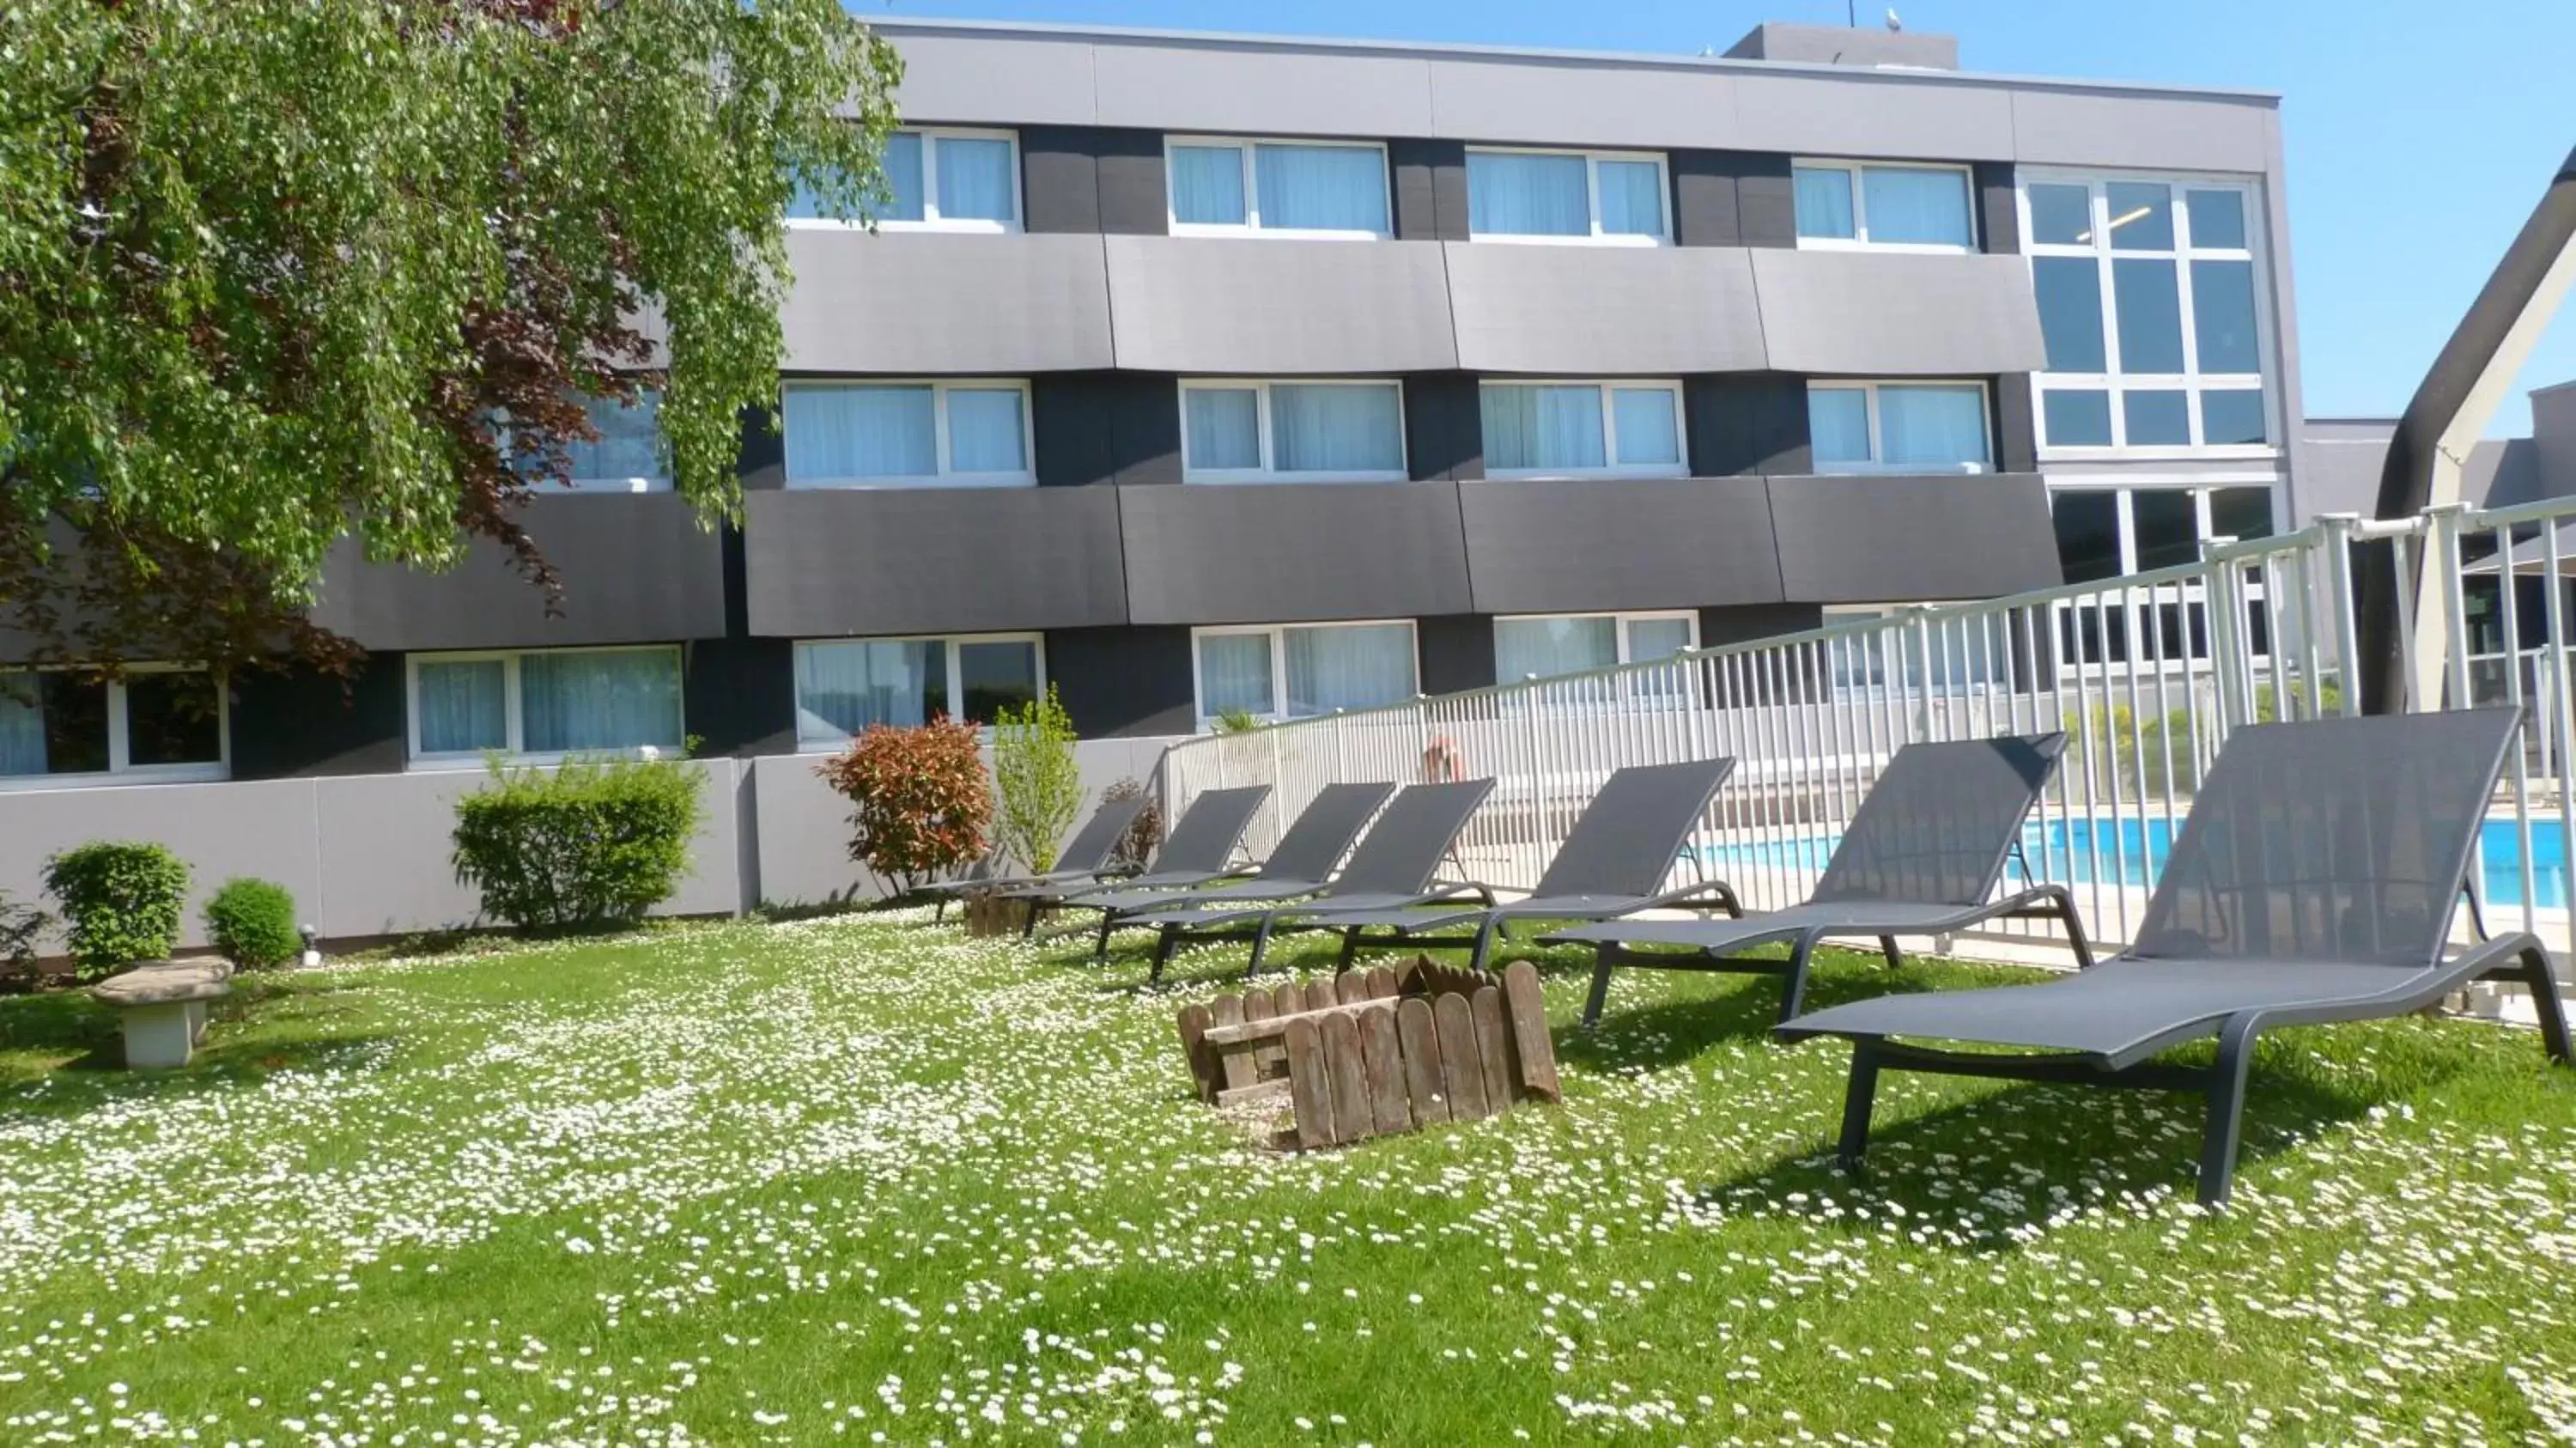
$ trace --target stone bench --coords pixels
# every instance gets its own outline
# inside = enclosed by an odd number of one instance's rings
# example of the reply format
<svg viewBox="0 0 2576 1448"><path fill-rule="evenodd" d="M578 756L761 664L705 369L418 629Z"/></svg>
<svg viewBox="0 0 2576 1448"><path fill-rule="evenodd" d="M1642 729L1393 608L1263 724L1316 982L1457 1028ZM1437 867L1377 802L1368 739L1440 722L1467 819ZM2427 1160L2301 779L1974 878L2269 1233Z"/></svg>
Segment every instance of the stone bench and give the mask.
<svg viewBox="0 0 2576 1448"><path fill-rule="evenodd" d="M138 964L91 987L92 997L119 1010L128 1069L167 1069L185 1066L206 1028L209 1002L230 994L231 962L215 958L184 961L152 961Z"/></svg>

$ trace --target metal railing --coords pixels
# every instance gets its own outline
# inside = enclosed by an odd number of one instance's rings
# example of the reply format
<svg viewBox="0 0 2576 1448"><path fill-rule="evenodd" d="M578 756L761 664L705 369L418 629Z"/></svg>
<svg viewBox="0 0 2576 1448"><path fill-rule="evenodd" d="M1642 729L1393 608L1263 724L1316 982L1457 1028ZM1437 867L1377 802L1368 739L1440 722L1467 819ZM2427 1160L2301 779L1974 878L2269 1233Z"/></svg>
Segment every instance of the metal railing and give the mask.
<svg viewBox="0 0 2576 1448"><path fill-rule="evenodd" d="M2447 682L2413 709L2508 702L2527 706L2526 743L2501 786L2473 880L2494 923L2513 919L2567 945L2568 859L2576 855L2563 776L2571 756L2570 675L2576 604L2561 581L2560 521L2576 521L2576 498L2487 511L2455 507L2392 523L2332 516L2280 537L2206 543L2197 563L1968 604L1921 608L1590 673L1535 680L1184 741L1163 757L1163 797L1176 811L1204 788L1260 782L1274 787L1252 842L1262 848L1328 782L1493 776L1497 788L1461 840L1456 868L1503 890L1529 890L1593 791L1619 766L1733 755L1740 764L1674 866L1680 878L1726 878L1753 910L1802 901L1879 768L1905 742L2064 730L2068 754L2022 838L2006 879L2069 884L2098 939L2129 940L2199 778L2232 728L2251 721L2358 712L2357 691L2341 687L2356 652L2355 579L2363 546L2390 548L2404 577L2427 556L2445 600ZM2043 936L2045 925L2000 926L2004 935ZM2400 637L2416 642L2409 608Z"/></svg>

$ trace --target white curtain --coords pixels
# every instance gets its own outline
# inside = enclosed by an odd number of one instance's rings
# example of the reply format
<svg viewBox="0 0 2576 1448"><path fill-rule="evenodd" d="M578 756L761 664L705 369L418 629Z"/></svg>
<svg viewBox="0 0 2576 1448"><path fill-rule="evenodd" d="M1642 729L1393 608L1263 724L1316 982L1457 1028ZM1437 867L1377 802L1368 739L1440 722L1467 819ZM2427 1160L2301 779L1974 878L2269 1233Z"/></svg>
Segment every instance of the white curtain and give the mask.
<svg viewBox="0 0 2576 1448"><path fill-rule="evenodd" d="M1407 624L1285 629L1288 714L1298 716L1380 706L1410 699L1416 693L1413 629Z"/></svg>
<svg viewBox="0 0 2576 1448"><path fill-rule="evenodd" d="M1850 173L1836 168L1798 168L1795 172L1795 211L1799 236L1832 239L1850 239L1856 236Z"/></svg>
<svg viewBox="0 0 2576 1448"><path fill-rule="evenodd" d="M1674 392L1661 388L1643 389L1613 389L1613 403L1618 462L1623 465L1679 465L1681 456Z"/></svg>
<svg viewBox="0 0 2576 1448"><path fill-rule="evenodd" d="M535 753L629 750L646 745L673 750L683 745L678 654L659 649L615 652L528 653L519 657L524 750Z"/></svg>
<svg viewBox="0 0 2576 1448"><path fill-rule="evenodd" d="M1028 470L1025 453L1021 393L1015 389L951 388L946 396L950 446L950 470L957 473L1022 473Z"/></svg>
<svg viewBox="0 0 2576 1448"><path fill-rule="evenodd" d="M1011 142L1005 140L943 137L934 145L939 186L939 209L943 219L975 219L1009 221L1017 218Z"/></svg>
<svg viewBox="0 0 2576 1448"><path fill-rule="evenodd" d="M0 776L42 775L48 771L45 719L40 688L34 674L0 675Z"/></svg>
<svg viewBox="0 0 2576 1448"><path fill-rule="evenodd" d="M1388 232L1384 154L1373 147L1263 145L1255 147L1255 170L1262 227L1379 232Z"/></svg>
<svg viewBox="0 0 2576 1448"><path fill-rule="evenodd" d="M1487 384L1481 390L1482 429L1488 469L1556 469L1599 468L1606 464L1601 389L1591 386L1544 386L1524 384Z"/></svg>
<svg viewBox="0 0 2576 1448"><path fill-rule="evenodd" d="M1809 395L1810 430L1814 463L1820 467L1839 464L1864 464L1872 461L1867 414L1867 398L1864 389L1811 387Z"/></svg>
<svg viewBox="0 0 2576 1448"><path fill-rule="evenodd" d="M1879 388L1880 430L1884 463L1893 466L1926 466L1948 468L1988 462L1986 419L1982 390L1972 386L1932 386L1906 385Z"/></svg>
<svg viewBox="0 0 2576 1448"><path fill-rule="evenodd" d="M916 133L898 132L888 137L881 161L881 166L890 196L875 214L879 220L918 221L925 219L922 138Z"/></svg>
<svg viewBox="0 0 2576 1448"><path fill-rule="evenodd" d="M1669 657L1687 650L1692 644L1692 622L1686 618L1650 618L1630 620L1628 624L1628 662L1647 662Z"/></svg>
<svg viewBox="0 0 2576 1448"><path fill-rule="evenodd" d="M659 391L648 389L640 392L634 406L623 406L611 398L584 398L583 405L589 420L600 436L597 442L574 442L568 447L569 478L576 481L666 480L672 475L658 424Z"/></svg>
<svg viewBox="0 0 2576 1448"><path fill-rule="evenodd" d="M1241 148L1233 147L1176 146L1171 148L1171 198L1173 217L1176 222L1215 225L1240 225L1247 221Z"/></svg>
<svg viewBox="0 0 2576 1448"><path fill-rule="evenodd" d="M913 727L926 722L933 711L946 711L945 646L935 640L813 642L798 646L795 663L799 739L807 743L835 743L876 723Z"/></svg>
<svg viewBox="0 0 2576 1448"><path fill-rule="evenodd" d="M851 480L934 476L937 470L933 388L925 385L906 386L788 386L784 392L785 463L788 487L813 486Z"/></svg>
<svg viewBox="0 0 2576 1448"><path fill-rule="evenodd" d="M1901 243L1970 246L1973 241L1967 178L1961 171L1943 169L1871 167L1864 170L1863 179L1869 235L1872 243Z"/></svg>
<svg viewBox="0 0 2576 1448"><path fill-rule="evenodd" d="M1186 392L1185 466L1192 469L1256 469L1261 466L1257 392L1249 388L1193 388Z"/></svg>
<svg viewBox="0 0 2576 1448"><path fill-rule="evenodd" d="M1573 156L1470 152L1467 159L1471 234L1584 236L1592 231L1585 158Z"/></svg>
<svg viewBox="0 0 2576 1448"><path fill-rule="evenodd" d="M419 662L416 672L419 748L424 755L459 754L508 748L505 662L499 659Z"/></svg>
<svg viewBox="0 0 2576 1448"><path fill-rule="evenodd" d="M1284 472L1400 472L1405 469L1399 388L1394 384L1350 385L1278 384L1270 389L1275 471Z"/></svg>
<svg viewBox="0 0 2576 1448"><path fill-rule="evenodd" d="M1495 623L1496 675L1498 683L1511 684L1531 677L1546 678L1610 668L1617 664L1616 619L1605 615L1578 618L1504 619Z"/></svg>
<svg viewBox="0 0 2576 1448"><path fill-rule="evenodd" d="M1595 165L1601 212L1601 229L1605 234L1659 236L1663 231L1663 198L1661 170L1654 162L1602 161Z"/></svg>
<svg viewBox="0 0 2576 1448"><path fill-rule="evenodd" d="M1267 634L1221 634L1202 636L1198 642L1199 669L1202 713L1210 718L1237 711L1264 717L1275 712L1270 639Z"/></svg>

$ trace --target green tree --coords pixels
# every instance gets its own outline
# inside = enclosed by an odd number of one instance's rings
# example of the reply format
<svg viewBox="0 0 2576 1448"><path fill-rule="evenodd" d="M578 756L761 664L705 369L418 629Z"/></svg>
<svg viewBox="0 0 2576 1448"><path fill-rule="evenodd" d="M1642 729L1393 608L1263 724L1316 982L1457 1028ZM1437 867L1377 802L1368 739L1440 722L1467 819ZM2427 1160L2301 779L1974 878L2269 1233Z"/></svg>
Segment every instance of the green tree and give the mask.
<svg viewBox="0 0 2576 1448"><path fill-rule="evenodd" d="M1079 813L1084 790L1073 746L1078 737L1052 683L1044 696L1018 708L1005 707L997 713L993 737L993 769L998 799L998 830L1003 843L1035 873L1045 873L1055 866L1059 842Z"/></svg>
<svg viewBox="0 0 2576 1448"><path fill-rule="evenodd" d="M787 279L782 213L800 183L837 214L860 215L883 190L877 162L901 68L891 49L832 0L0 0L0 622L32 633L44 658L110 662L151 655L229 664L287 648L338 663L352 651L302 618L327 550L353 532L370 558L445 567L477 537L503 546L551 597L560 585L517 519L532 480L562 476L569 444L595 437L581 403L656 389L678 488L710 517L734 515L741 414L774 403L782 346L777 310Z"/></svg>

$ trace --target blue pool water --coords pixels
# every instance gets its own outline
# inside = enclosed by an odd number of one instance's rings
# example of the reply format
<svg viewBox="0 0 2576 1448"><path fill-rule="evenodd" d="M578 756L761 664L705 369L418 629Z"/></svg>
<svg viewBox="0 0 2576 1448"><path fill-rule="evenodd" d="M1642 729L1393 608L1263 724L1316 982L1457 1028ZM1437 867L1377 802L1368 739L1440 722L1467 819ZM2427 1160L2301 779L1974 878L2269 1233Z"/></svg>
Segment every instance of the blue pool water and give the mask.
<svg viewBox="0 0 2576 1448"><path fill-rule="evenodd" d="M2164 819L2072 820L2033 822L2024 829L2023 850L2032 867L2051 878L2075 884L2104 883L2146 887L2171 850L2172 830ZM1820 871L1839 836L1828 834L1737 845L1703 847L1702 856L1713 872L1722 875L1729 869L1792 868ZM2521 839L2512 819L2488 819L2482 834L2483 896L2490 907L2520 906L2524 902ZM2555 822L2534 822L2531 841L2533 886L2541 909L2568 909L2570 900L2569 870L2562 836ZM2007 866L2007 879L2024 878L2019 861Z"/></svg>

